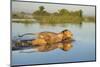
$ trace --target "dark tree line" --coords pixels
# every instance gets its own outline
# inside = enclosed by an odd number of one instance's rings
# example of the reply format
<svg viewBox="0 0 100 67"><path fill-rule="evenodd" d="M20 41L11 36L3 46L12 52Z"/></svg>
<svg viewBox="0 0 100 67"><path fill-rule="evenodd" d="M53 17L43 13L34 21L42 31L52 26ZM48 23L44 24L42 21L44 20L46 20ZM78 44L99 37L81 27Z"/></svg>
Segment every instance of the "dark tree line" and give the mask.
<svg viewBox="0 0 100 67"><path fill-rule="evenodd" d="M69 11L66 9L60 9L56 12L52 13L50 13L46 11L44 6L39 6L38 10L37 10L33 12L33 16L38 16L36 15L41 16L48 16L48 15L61 16L65 15L68 16L77 16L82 17L83 15L83 11L82 10L74 11Z"/></svg>

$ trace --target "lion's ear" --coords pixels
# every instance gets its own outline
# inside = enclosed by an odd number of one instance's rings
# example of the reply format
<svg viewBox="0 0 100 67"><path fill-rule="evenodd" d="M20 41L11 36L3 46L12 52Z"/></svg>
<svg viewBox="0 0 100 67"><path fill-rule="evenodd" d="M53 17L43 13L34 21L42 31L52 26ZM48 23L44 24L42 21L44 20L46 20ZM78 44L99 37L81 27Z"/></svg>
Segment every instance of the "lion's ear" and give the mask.
<svg viewBox="0 0 100 67"><path fill-rule="evenodd" d="M63 33L68 31L70 30L66 29L61 32Z"/></svg>

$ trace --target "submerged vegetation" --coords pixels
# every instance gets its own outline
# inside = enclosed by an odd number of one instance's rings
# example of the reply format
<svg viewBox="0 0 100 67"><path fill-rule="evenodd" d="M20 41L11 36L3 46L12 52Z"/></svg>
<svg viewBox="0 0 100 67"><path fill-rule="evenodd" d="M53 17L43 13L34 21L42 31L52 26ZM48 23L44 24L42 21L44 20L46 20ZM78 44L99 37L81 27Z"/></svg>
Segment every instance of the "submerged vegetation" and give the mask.
<svg viewBox="0 0 100 67"><path fill-rule="evenodd" d="M83 15L83 11L81 9L76 11L69 11L66 9L60 9L56 12L51 13L46 11L44 6L39 6L38 10L35 11L31 14L27 14L23 12L17 13L13 13L12 16L13 19L21 19L19 21L22 19L26 19L26 20L21 22L25 23L29 23L32 21L26 21L31 19L35 20L34 19L38 21L40 23L46 23L50 24L61 23L65 23L69 22L74 23L81 23L83 21L95 21L95 18L93 17L86 17L88 16L84 17Z"/></svg>

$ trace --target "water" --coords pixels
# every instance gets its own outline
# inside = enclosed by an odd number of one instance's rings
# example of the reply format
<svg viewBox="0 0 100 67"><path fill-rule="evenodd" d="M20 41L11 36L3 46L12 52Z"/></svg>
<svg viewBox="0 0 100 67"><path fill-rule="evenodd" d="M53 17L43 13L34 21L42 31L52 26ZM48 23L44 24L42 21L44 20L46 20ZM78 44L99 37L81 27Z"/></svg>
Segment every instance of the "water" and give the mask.
<svg viewBox="0 0 100 67"><path fill-rule="evenodd" d="M64 51L60 49L50 50L52 51L46 52L26 52L16 51L12 51L12 65L21 65L34 64L38 64L53 63L68 62L86 61L94 61L95 59L95 23L93 22L84 22L81 24L77 24L79 23L75 24L71 23L61 24L57 24L51 25L45 24L43 25L42 23L42 25L38 23L28 24L16 23L12 23L12 39L16 36L17 36L24 33L36 33L46 31L56 32L60 32L65 29L67 29L71 31L72 33L73 31L75 41L72 43L73 47L73 48L68 51ZM27 50L25 51L29 51L31 50Z"/></svg>

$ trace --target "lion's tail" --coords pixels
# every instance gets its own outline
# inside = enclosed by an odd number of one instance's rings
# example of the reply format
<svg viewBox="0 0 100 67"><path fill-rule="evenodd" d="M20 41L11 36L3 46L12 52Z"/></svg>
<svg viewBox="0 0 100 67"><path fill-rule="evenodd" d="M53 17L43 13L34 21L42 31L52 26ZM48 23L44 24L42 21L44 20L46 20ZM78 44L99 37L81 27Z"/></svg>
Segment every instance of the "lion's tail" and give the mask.
<svg viewBox="0 0 100 67"><path fill-rule="evenodd" d="M38 35L38 33L24 33L26 34L18 35L18 37L22 37L26 35Z"/></svg>

